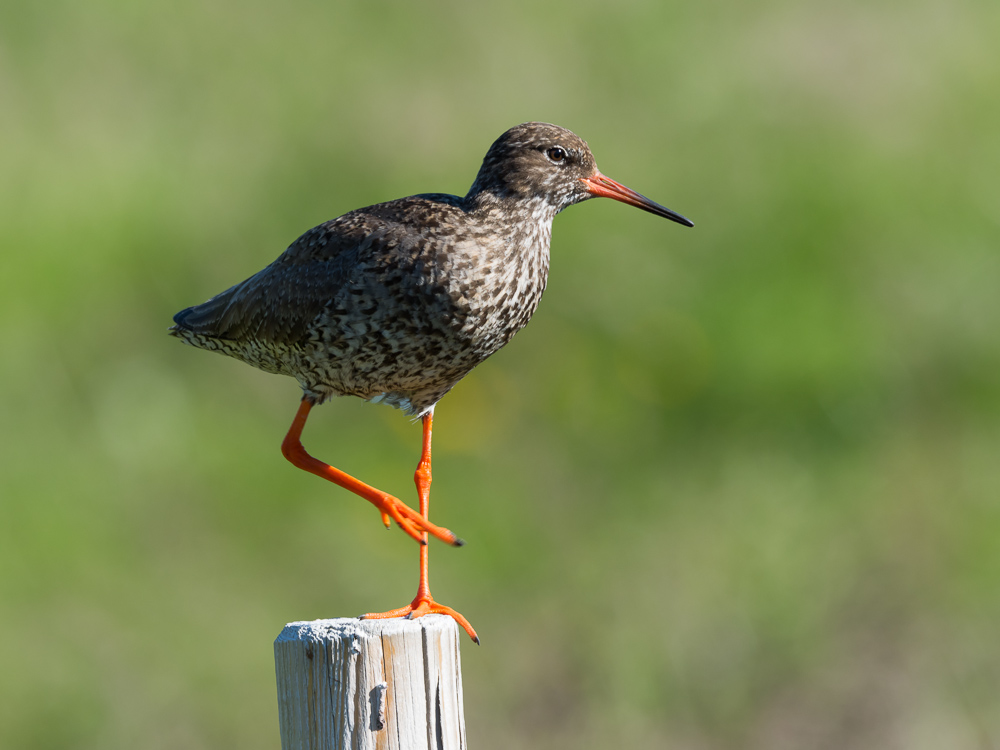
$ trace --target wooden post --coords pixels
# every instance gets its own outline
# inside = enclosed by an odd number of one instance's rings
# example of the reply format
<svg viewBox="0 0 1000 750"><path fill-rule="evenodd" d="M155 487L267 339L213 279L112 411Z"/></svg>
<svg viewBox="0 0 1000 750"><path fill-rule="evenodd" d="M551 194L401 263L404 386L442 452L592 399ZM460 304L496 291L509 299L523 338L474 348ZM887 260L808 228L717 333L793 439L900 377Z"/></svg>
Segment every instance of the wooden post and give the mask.
<svg viewBox="0 0 1000 750"><path fill-rule="evenodd" d="M289 623L274 643L282 750L466 750L458 628L453 619L442 615L426 615L415 620L399 619L375 620L339 619Z"/></svg>

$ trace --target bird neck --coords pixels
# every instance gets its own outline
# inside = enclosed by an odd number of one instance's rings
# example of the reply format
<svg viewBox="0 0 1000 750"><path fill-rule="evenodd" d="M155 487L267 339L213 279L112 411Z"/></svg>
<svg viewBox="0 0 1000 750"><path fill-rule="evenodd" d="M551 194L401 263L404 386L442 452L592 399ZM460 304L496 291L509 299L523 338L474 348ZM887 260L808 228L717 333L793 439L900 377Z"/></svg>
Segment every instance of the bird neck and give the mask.
<svg viewBox="0 0 1000 750"><path fill-rule="evenodd" d="M493 188L480 189L475 184L464 200L469 213L485 223L514 227L520 225L547 225L550 232L551 224L560 207L552 205L544 196L537 194L520 195L511 191Z"/></svg>

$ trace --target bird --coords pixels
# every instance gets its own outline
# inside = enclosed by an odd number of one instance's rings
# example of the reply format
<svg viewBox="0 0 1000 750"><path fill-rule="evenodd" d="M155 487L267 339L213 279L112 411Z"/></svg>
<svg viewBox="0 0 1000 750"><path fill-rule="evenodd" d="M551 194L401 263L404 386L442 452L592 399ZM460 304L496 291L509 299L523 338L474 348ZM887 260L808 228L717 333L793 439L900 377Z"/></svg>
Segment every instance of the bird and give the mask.
<svg viewBox="0 0 1000 750"><path fill-rule="evenodd" d="M434 600L429 587L428 536L459 547L464 540L429 520L432 422L435 406L465 375L508 343L532 318L547 284L553 219L562 209L595 197L607 197L691 228L694 222L601 174L586 142L570 130L549 123L525 122L506 131L492 143L466 196L437 193L418 194L354 210L306 231L266 268L203 303L177 312L168 333L191 345L233 357L264 371L295 377L303 391L298 410L282 444L282 453L293 465L330 481L373 503L387 529L393 521L420 545L418 591L411 603L398 609L361 615L368 619L423 616L432 612L452 616L478 645L478 633L461 613ZM300 438L311 409L334 396L352 396L393 407L422 422L422 450L414 476L420 511L308 454Z"/></svg>

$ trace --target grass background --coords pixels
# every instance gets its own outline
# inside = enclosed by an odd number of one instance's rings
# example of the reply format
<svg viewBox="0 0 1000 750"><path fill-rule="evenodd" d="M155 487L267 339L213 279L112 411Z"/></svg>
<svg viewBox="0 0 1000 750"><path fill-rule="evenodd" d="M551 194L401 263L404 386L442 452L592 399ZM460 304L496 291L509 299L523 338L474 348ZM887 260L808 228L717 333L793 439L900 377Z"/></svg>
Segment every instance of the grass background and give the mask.
<svg viewBox="0 0 1000 750"><path fill-rule="evenodd" d="M383 532L371 507L286 464L277 449L299 399L296 384L181 345L164 334L172 314L259 270L305 229L356 207L420 191L465 192L489 143L506 128L529 118L560 123L588 139L604 172L696 221L691 231L606 200L575 207L556 219L550 285L533 324L440 403L436 418L434 517L470 541L463 550L432 547L434 593L472 619L485 645L463 648L469 745L476 748L981 748L1000 747L1000 383L1000 57L1000 6L991 2L766 2L468 3L62 2L0 6L0 747L15 748L277 748L271 643L285 622L396 607L412 597L418 551L399 531ZM312 452L410 500L420 427L386 408L341 399L315 412L305 438Z"/></svg>

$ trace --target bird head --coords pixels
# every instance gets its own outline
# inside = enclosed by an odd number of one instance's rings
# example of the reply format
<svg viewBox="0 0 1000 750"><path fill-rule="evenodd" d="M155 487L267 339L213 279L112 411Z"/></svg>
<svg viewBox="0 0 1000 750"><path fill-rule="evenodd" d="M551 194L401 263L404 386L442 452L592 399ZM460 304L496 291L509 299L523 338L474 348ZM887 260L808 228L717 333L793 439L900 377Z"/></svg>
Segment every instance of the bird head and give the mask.
<svg viewBox="0 0 1000 750"><path fill-rule="evenodd" d="M486 155L469 195L489 193L502 201L546 206L553 216L570 205L595 197L608 197L688 226L693 226L692 222L602 174L586 142L569 130L548 123L528 122L514 127L502 134L492 145Z"/></svg>

